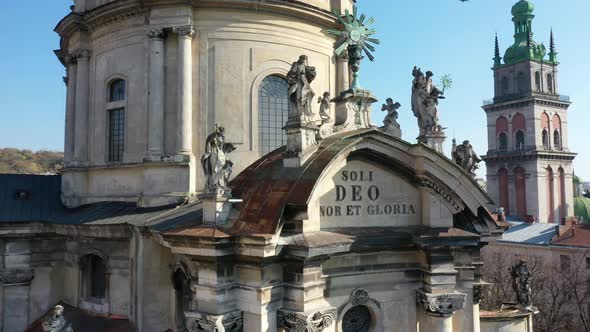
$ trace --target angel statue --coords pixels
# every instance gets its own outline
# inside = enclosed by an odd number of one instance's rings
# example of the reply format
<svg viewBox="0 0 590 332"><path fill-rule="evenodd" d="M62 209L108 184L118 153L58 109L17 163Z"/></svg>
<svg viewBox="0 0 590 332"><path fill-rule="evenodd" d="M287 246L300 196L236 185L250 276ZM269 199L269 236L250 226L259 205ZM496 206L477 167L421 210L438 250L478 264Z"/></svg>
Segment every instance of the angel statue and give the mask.
<svg viewBox="0 0 590 332"><path fill-rule="evenodd" d="M401 134L402 134L399 123L397 122L398 116L398 110L402 105L398 102L394 102L392 98L386 98L386 104L382 105L381 111L387 111L387 114L383 120L384 126L379 129L390 135L401 139Z"/></svg>
<svg viewBox="0 0 590 332"><path fill-rule="evenodd" d="M457 146L455 138L453 139L452 156L454 162L474 177L475 177L475 171L479 168L478 164L483 160L475 152L469 140L465 140L462 144Z"/></svg>
<svg viewBox="0 0 590 332"><path fill-rule="evenodd" d="M48 332L72 332L74 331L70 323L66 321L63 315L64 307L61 305L56 305L54 308L52 313L47 317L45 319L42 323L42 327L43 331Z"/></svg>
<svg viewBox="0 0 590 332"><path fill-rule="evenodd" d="M310 123L314 114L311 109L313 98L315 94L311 88L311 84L316 76L316 71L314 67L308 65L308 59L306 55L301 55L298 60L299 61L293 63L291 68L287 75L287 80L289 84L289 119L302 120Z"/></svg>
<svg viewBox="0 0 590 332"><path fill-rule="evenodd" d="M420 130L420 136L423 136L430 132L436 131L440 131L443 129L439 123L438 111L437 107L440 99L443 99L442 93L432 82L433 73L429 70L425 75L421 70L415 66L412 72L414 79L412 85L412 110L418 121L418 125Z"/></svg>
<svg viewBox="0 0 590 332"><path fill-rule="evenodd" d="M322 96L318 98L318 102L320 105L320 117L322 121L322 125L324 123L328 123L330 120L330 116L329 112L330 108L331 97L329 92L325 92Z"/></svg>
<svg viewBox="0 0 590 332"><path fill-rule="evenodd" d="M225 143L225 129L215 124L215 131L207 137L206 141L205 154L202 156L201 161L203 171L207 178L206 185L206 193L227 194L231 191L228 186L229 178L232 172L233 163L231 161L226 159L226 153L230 153L237 148L231 143Z"/></svg>

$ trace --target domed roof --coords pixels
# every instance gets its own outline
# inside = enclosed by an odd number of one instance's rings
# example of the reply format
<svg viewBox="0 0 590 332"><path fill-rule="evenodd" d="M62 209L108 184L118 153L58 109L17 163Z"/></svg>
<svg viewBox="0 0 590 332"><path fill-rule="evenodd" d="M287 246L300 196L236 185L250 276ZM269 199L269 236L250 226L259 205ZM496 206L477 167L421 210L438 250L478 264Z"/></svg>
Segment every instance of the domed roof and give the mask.
<svg viewBox="0 0 590 332"><path fill-rule="evenodd" d="M535 7L533 3L530 2L525 0L521 0L512 7L512 15L515 16L531 15L533 12Z"/></svg>
<svg viewBox="0 0 590 332"><path fill-rule="evenodd" d="M585 221L590 221L590 198L582 197L576 197L575 200L574 204L574 208L575 216L578 217L583 217Z"/></svg>

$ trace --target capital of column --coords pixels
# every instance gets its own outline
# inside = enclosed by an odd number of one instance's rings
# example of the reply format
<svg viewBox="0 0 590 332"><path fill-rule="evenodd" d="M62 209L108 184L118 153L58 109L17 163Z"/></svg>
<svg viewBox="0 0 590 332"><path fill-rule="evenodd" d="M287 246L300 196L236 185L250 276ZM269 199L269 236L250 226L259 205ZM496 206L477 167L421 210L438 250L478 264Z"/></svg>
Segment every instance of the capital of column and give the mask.
<svg viewBox="0 0 590 332"><path fill-rule="evenodd" d="M186 322L187 329L191 332L197 332L201 331L212 332L220 331L235 332L242 331L243 321L243 315L241 311L236 311L220 315L212 315L204 313L194 312L185 312Z"/></svg>
<svg viewBox="0 0 590 332"><path fill-rule="evenodd" d="M422 306L428 315L440 317L449 317L453 315L455 311L462 309L465 303L467 294L457 293L449 293L437 294L427 293L421 290L416 290L416 298L418 305Z"/></svg>
<svg viewBox="0 0 590 332"><path fill-rule="evenodd" d="M335 310L330 310L326 311L317 311L309 315L304 315L306 314L287 311L278 311L277 323L279 328L283 328L287 332L320 332L330 327L334 323Z"/></svg>
<svg viewBox="0 0 590 332"><path fill-rule="evenodd" d="M166 37L166 33L164 29L162 28L157 28L153 29L150 29L147 33L148 38L153 39L165 39Z"/></svg>
<svg viewBox="0 0 590 332"><path fill-rule="evenodd" d="M84 49L76 49L71 51L68 57L71 62L75 62L79 60L89 60L90 56L90 50Z"/></svg>
<svg viewBox="0 0 590 332"><path fill-rule="evenodd" d="M187 25L185 26L179 26L174 28L173 31L177 33L180 38L192 38L195 32L192 25Z"/></svg>

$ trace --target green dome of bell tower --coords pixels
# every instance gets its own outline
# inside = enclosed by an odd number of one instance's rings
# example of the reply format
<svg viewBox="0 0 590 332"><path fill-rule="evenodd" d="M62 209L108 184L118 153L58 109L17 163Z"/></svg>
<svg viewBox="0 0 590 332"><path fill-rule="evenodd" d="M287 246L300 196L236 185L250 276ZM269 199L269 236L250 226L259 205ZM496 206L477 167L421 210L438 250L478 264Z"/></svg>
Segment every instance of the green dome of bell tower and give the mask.
<svg viewBox="0 0 590 332"><path fill-rule="evenodd" d="M538 44L533 40L532 23L535 16L533 13L535 7L533 3L525 0L521 0L512 7L513 22L515 27L514 44L507 49L504 56L504 61L506 65L509 65L528 60L543 61L546 54L546 47L542 44Z"/></svg>

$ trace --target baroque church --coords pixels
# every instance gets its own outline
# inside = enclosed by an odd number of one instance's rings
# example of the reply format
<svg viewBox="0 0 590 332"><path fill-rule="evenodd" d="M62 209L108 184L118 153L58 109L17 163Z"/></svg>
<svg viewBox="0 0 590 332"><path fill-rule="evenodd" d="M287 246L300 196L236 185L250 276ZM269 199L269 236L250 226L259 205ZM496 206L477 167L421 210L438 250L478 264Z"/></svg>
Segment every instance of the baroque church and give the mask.
<svg viewBox="0 0 590 332"><path fill-rule="evenodd" d="M353 0L200 0L77 0L55 29L62 39L55 53L66 69L65 167L59 176L0 175L0 331L281 331L370 332L532 331L532 311L522 307L480 314L479 302L482 291L480 249L500 236L509 225L495 214L497 206L489 195L475 181L469 171L441 154L443 134L435 113L439 94L431 82L432 73L414 69L417 116L421 132L420 143L401 140L393 100L386 100L387 119L383 129L370 124L371 107L378 99L357 81L364 52L372 51L371 20L358 13ZM556 61L542 62L540 45L527 56L518 42L502 64L498 59L495 69L498 82L509 81L506 93L500 83L495 103L486 107L489 119L505 116L507 148L536 146L538 112L545 111L551 120L556 114L562 122L547 121L547 138L558 131L559 141L526 160L540 166L538 155L569 159L565 138L565 103L556 95ZM542 91L531 91L535 78L519 93L520 74L540 73ZM517 32L517 42L526 35L527 50L534 47L529 33ZM525 135L525 145L514 142L519 130ZM554 168L570 174L569 163ZM535 214L535 205L529 203L525 214ZM526 174L526 181L536 181L536 175ZM511 111L518 106L522 121Z"/></svg>

